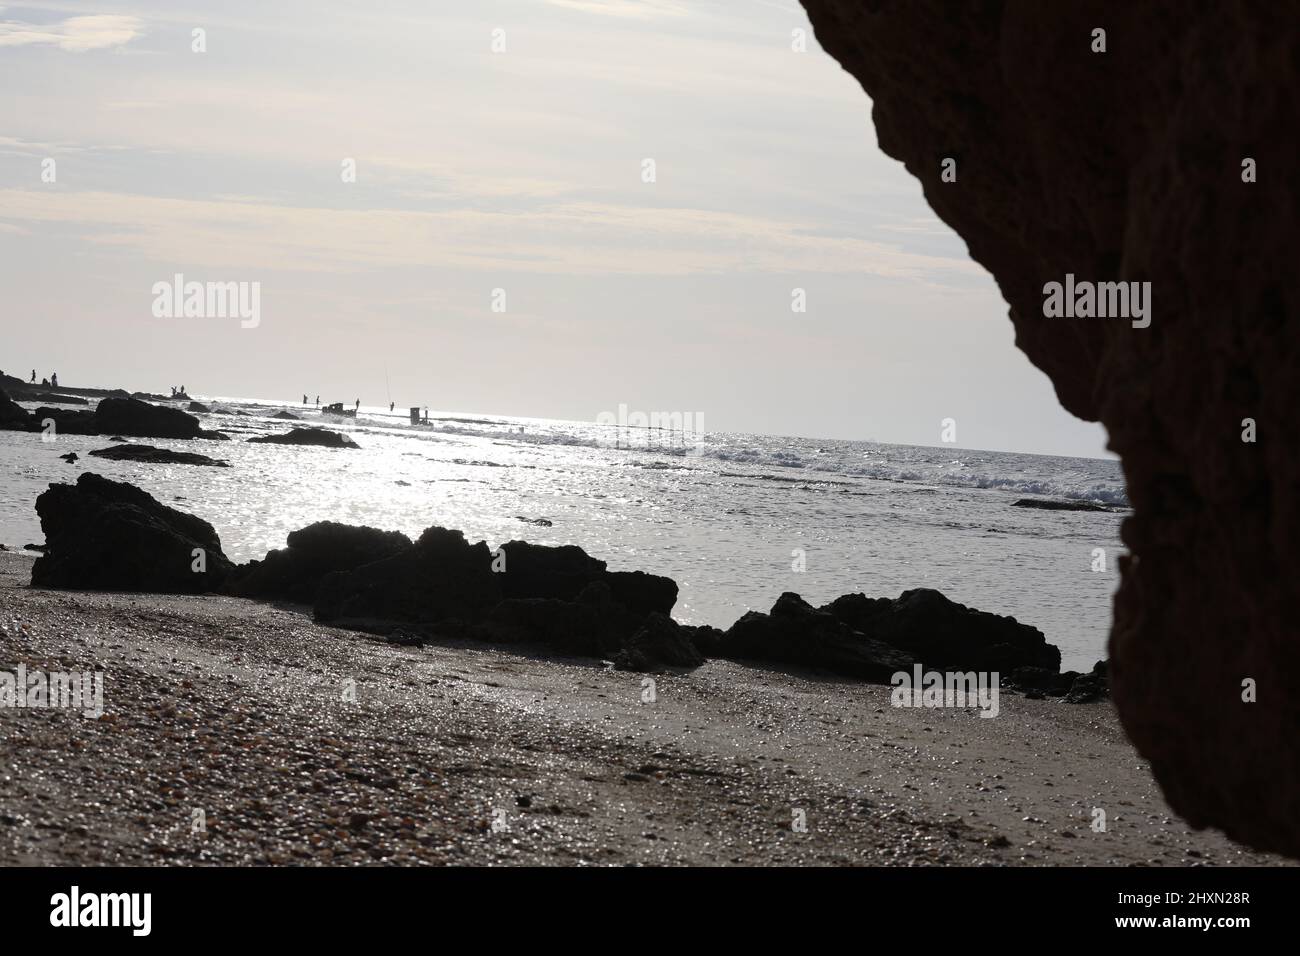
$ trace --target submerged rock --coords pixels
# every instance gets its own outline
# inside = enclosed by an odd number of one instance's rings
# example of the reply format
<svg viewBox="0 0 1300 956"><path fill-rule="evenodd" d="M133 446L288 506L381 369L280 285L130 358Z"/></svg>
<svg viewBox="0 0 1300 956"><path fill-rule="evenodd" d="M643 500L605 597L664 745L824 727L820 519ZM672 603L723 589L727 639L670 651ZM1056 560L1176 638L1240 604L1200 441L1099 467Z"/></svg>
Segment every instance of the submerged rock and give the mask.
<svg viewBox="0 0 1300 956"><path fill-rule="evenodd" d="M1091 502L1079 500L1062 500L1027 498L1017 500L1012 503L1012 507L1019 507L1052 510L1111 512L1116 510L1110 507Z"/></svg>
<svg viewBox="0 0 1300 956"><path fill-rule="evenodd" d="M209 413L211 408L197 401L191 401L187 407L187 411L197 413Z"/></svg>
<svg viewBox="0 0 1300 956"><path fill-rule="evenodd" d="M322 579L330 573L351 570L398 554L413 548L410 539L399 532L327 522L316 523L290 533L287 537L287 548L270 551L264 559L241 566L232 574L229 590L238 596L282 599L307 604L316 601Z"/></svg>
<svg viewBox="0 0 1300 956"><path fill-rule="evenodd" d="M211 525L201 519L166 506L135 486L84 472L75 485L54 484L38 497L36 505L46 542L44 554L33 564L31 583L38 587L178 593L198 593L217 589L233 567L222 552L219 537Z"/></svg>
<svg viewBox="0 0 1300 956"><path fill-rule="evenodd" d="M360 448L352 439L345 435L323 429L311 428L295 428L286 434L258 436L247 439L247 443L262 443L315 446L335 448L346 448L355 449Z"/></svg>
<svg viewBox="0 0 1300 956"><path fill-rule="evenodd" d="M200 466L229 467L228 461L214 459L200 454L162 449L147 445L121 444L112 447L89 451L91 456L112 460L157 464L184 464Z"/></svg>
<svg viewBox="0 0 1300 956"><path fill-rule="evenodd" d="M298 421L303 420L298 416L283 410L270 416L273 419Z"/></svg>

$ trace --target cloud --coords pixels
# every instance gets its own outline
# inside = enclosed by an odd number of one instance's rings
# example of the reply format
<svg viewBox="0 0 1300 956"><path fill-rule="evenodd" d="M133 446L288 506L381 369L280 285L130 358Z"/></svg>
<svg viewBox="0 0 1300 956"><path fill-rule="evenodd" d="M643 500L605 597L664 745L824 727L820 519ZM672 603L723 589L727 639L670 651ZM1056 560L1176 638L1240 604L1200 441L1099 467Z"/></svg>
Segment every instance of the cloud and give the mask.
<svg viewBox="0 0 1300 956"><path fill-rule="evenodd" d="M142 34L142 21L136 17L121 15L89 15L70 17L62 21L48 24L35 24L18 21L0 20L0 47L35 45L46 45L70 52L83 52L122 46Z"/></svg>
<svg viewBox="0 0 1300 956"><path fill-rule="evenodd" d="M808 223L694 208L626 206L588 202L560 202L516 212L493 212L467 208L436 211L397 209L344 210L250 202L191 200L102 192L60 192L0 189L0 218L25 224L44 223L93 245L122 250L163 265L196 263L208 269L254 271L270 269L339 273L415 267L563 275L620 275L665 276L748 274L858 274L941 283L983 281L983 270L968 260L913 253L863 238L827 235Z"/></svg>
<svg viewBox="0 0 1300 956"><path fill-rule="evenodd" d="M665 16L683 16L688 12L683 5L669 0L547 0L551 5L578 12L632 19L647 19Z"/></svg>

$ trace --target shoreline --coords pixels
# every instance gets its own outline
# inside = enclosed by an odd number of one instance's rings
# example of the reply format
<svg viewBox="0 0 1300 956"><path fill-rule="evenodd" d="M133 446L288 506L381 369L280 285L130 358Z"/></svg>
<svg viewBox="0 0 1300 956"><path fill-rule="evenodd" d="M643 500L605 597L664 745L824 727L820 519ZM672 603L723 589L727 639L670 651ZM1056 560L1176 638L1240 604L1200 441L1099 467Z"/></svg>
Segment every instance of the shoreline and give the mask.
<svg viewBox="0 0 1300 956"><path fill-rule="evenodd" d="M453 641L415 649L316 624L294 606L230 597L43 590L27 586L32 557L5 551L0 558L5 653L0 668L105 670L105 717L90 721L73 712L0 709L0 757L11 772L0 784L0 864L471 864L1274 865L1287 861L1238 847L1216 832L1194 832L1173 816L1107 703L1073 705L1006 695L998 719L980 719L976 710L892 708L889 687L713 659L691 673L655 675L656 701L642 704L644 675L614 670L605 662ZM1089 826L1094 805L1107 809L1107 833ZM205 813L207 833L192 833L195 809ZM795 810L804 810L807 832L791 829ZM348 680L355 681L356 704L341 700Z"/></svg>

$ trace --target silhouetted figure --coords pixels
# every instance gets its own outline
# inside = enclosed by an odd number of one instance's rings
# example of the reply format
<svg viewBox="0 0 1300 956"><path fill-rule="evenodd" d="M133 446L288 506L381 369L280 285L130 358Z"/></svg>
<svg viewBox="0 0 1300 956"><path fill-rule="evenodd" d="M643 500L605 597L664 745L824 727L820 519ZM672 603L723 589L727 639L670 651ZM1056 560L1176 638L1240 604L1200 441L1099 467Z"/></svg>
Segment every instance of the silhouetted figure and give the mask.
<svg viewBox="0 0 1300 956"><path fill-rule="evenodd" d="M42 378L41 383L43 387L49 387L50 383L48 379Z"/></svg>
<svg viewBox="0 0 1300 956"><path fill-rule="evenodd" d="M51 386L57 389L58 383L57 372L53 372L51 378Z"/></svg>
<svg viewBox="0 0 1300 956"><path fill-rule="evenodd" d="M358 412L359 410L360 400L357 398L355 404L355 408Z"/></svg>
<svg viewBox="0 0 1300 956"><path fill-rule="evenodd" d="M394 411L395 406L395 402L390 402L390 413Z"/></svg>
<svg viewBox="0 0 1300 956"><path fill-rule="evenodd" d="M302 402L304 405L308 404L308 395L304 394Z"/></svg>
<svg viewBox="0 0 1300 956"><path fill-rule="evenodd" d="M318 394L315 398L315 403L316 407L319 407L320 403L320 399Z"/></svg>
<svg viewBox="0 0 1300 956"><path fill-rule="evenodd" d="M31 375L30 384L36 384L36 372L33 368Z"/></svg>

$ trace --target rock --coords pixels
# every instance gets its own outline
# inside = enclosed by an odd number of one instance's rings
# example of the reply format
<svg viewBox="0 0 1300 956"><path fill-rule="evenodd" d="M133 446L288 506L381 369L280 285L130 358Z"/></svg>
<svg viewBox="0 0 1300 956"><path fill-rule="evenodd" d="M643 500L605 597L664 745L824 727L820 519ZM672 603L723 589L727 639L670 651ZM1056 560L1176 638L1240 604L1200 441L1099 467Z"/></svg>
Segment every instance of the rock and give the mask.
<svg viewBox="0 0 1300 956"><path fill-rule="evenodd" d="M75 396L43 392L38 392L25 395L22 400L32 402L46 402L57 404L85 406L90 403L87 399Z"/></svg>
<svg viewBox="0 0 1300 956"><path fill-rule="evenodd" d="M1002 686L1023 692L1027 696L1041 698L1045 696L1062 697L1068 693L1074 682L1080 675L1075 671L1059 672L1040 667L1020 667L1000 677Z"/></svg>
<svg viewBox="0 0 1300 956"><path fill-rule="evenodd" d="M112 460L159 464L183 464L203 466L230 467L226 460L218 460L199 454L162 449L147 445L122 444L107 448L89 451L91 456Z"/></svg>
<svg viewBox="0 0 1300 956"><path fill-rule="evenodd" d="M486 625L491 641L507 643L542 643L560 653L581 656L600 656L603 650L598 615L590 605L548 598L514 598L501 601L488 614Z"/></svg>
<svg viewBox="0 0 1300 956"><path fill-rule="evenodd" d="M670 578L639 571L627 572L607 572L600 578L609 588L616 601L642 617L654 613L670 615L678 597L678 585Z"/></svg>
<svg viewBox="0 0 1300 956"><path fill-rule="evenodd" d="M1036 499L1030 498L1028 499L1020 499L1012 503L1012 507L1019 507L1052 510L1087 511L1112 512L1114 509L1095 503L1078 500L1066 500Z"/></svg>
<svg viewBox="0 0 1300 956"><path fill-rule="evenodd" d="M409 538L402 533L328 522L318 522L288 534L287 548L270 551L262 561L254 561L235 569L228 586L231 593L241 596L279 599L306 604L315 603L323 577L330 573L347 571L406 552L414 546Z"/></svg>
<svg viewBox="0 0 1300 956"><path fill-rule="evenodd" d="M861 595L843 596L824 608L854 629L909 654L928 669L943 671L982 671L1008 674L1018 668L1035 667L1058 673L1060 666L1060 650L1047 642L1041 631L1010 618L972 609L956 603L933 589L912 589L893 600L868 599Z"/></svg>
<svg viewBox="0 0 1300 956"><path fill-rule="evenodd" d="M247 443L264 443L358 449L360 447L348 436L323 429L311 428L295 428L286 434L259 436L246 439Z"/></svg>
<svg viewBox="0 0 1300 956"><path fill-rule="evenodd" d="M551 520L543 518L528 518L524 516L516 516L516 519L523 522L543 527L550 527L554 524Z"/></svg>
<svg viewBox="0 0 1300 956"><path fill-rule="evenodd" d="M118 442L125 442L126 440L124 437L115 435L108 438L109 441Z"/></svg>
<svg viewBox="0 0 1300 956"><path fill-rule="evenodd" d="M499 580L503 576L491 570L492 555L484 541L470 546L461 532L434 527L426 530L415 545L390 557L349 570L329 573L324 577L314 604L314 615L317 621L384 633L396 626L411 626L420 629L451 620L470 622L481 619L504 598Z"/></svg>
<svg viewBox="0 0 1300 956"><path fill-rule="evenodd" d="M46 545L33 543L24 544L24 550L44 553L46 549Z"/></svg>
<svg viewBox="0 0 1300 956"><path fill-rule="evenodd" d="M30 430L32 415L11 399L5 391L0 390L0 429L7 430Z"/></svg>
<svg viewBox="0 0 1300 956"><path fill-rule="evenodd" d="M93 426L96 434L115 434L134 437L185 439L205 437L197 419L178 409L153 405L147 402L134 399L107 398L100 401L93 414Z"/></svg>
<svg viewBox="0 0 1300 956"><path fill-rule="evenodd" d="M269 416L274 419L298 421L303 420L298 416L286 411L281 411Z"/></svg>
<svg viewBox="0 0 1300 956"><path fill-rule="evenodd" d="M196 401L192 401L188 404L187 409L189 412L200 413L210 413L210 407Z"/></svg>
<svg viewBox="0 0 1300 956"><path fill-rule="evenodd" d="M60 409L47 406L40 406L32 413L29 423L29 430L42 431L47 428L49 422L53 421L53 434L78 435L92 435L99 434L93 410Z"/></svg>
<svg viewBox="0 0 1300 956"><path fill-rule="evenodd" d="M1109 698L1109 687L1107 662L1103 660L1096 663L1090 673L1077 676L1065 697L1067 703L1091 703Z"/></svg>
<svg viewBox="0 0 1300 956"><path fill-rule="evenodd" d="M33 564L31 584L37 587L177 593L198 593L217 589L231 569L214 528L203 520L163 505L145 492L127 483L115 482L90 473L82 473L75 485L54 484L38 497L36 505L46 540L45 553ZM201 549L206 567L201 573L193 570L196 549Z"/></svg>
<svg viewBox="0 0 1300 956"><path fill-rule="evenodd" d="M500 546L499 551L504 569L499 575L505 596L511 598L547 598L573 602L586 585L604 577L606 562L588 556L584 550L576 545L552 546L535 545L524 541L510 541Z"/></svg>
<svg viewBox="0 0 1300 956"><path fill-rule="evenodd" d="M59 456L59 458L70 464L74 463L79 460L79 456L75 452Z"/></svg>
<svg viewBox="0 0 1300 956"><path fill-rule="evenodd" d="M666 667L694 668L700 666L705 660L693 642L691 633L665 614L655 612L650 614L615 659L615 667L621 670L645 672L662 670Z"/></svg>
<svg viewBox="0 0 1300 956"><path fill-rule="evenodd" d="M714 648L715 656L734 659L756 660L827 669L839 674L877 683L889 683L892 675L900 671L910 671L915 660L909 655L852 629L827 610L814 609L797 594L786 592L777 600L769 615L750 611L727 630Z"/></svg>
<svg viewBox="0 0 1300 956"><path fill-rule="evenodd" d="M1110 645L1110 680L1120 718L1173 808L1195 827L1215 826L1257 849L1300 855L1300 747L1296 747L1297 705L1287 683L1300 667L1294 623L1300 540L1300 450L1288 436L1300 400L1300 272L1294 264L1300 141L1276 132L1293 127L1300 87L1291 4L1188 4L1168 0L1107 6L1103 25L1091 4L952 4L944 0L803 0L819 41L865 87L881 148L918 178L936 215L961 235L972 258L990 270L1009 305L1017 345L1052 381L1061 404L1081 419L1102 422L1122 462L1133 512L1121 530L1131 557L1121 558ZM1122 320L1044 318L1043 287L1069 273L1091 281L1150 281L1153 305L1150 329ZM959 157L959 183L942 182L940 159ZM1091 53L1091 30L1108 30L1109 51ZM1259 681L1256 702L1242 703L1242 680ZM1259 426L1256 441L1241 440L1246 417ZM1246 157L1259 169L1258 182L1242 181Z"/></svg>

